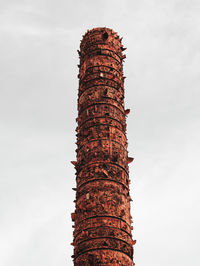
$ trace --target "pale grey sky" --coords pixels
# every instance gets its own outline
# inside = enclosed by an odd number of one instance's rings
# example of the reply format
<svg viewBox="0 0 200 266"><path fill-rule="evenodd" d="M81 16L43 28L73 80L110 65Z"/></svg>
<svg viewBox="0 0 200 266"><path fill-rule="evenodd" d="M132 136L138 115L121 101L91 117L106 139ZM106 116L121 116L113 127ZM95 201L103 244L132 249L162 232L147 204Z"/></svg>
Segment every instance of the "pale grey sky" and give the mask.
<svg viewBox="0 0 200 266"><path fill-rule="evenodd" d="M1 146L0 163L0 266L73 266L71 259L72 225L70 214L74 209L75 192L70 189L75 186L75 172L70 161L75 159L75 119L77 115L78 63L77 51L83 34L90 28L104 26L112 28L123 37L123 42L127 49L127 58L124 65L126 97L126 107L131 109L128 119L129 154L136 158L130 169L132 203L132 213L135 229L133 238L138 240L135 249L135 261L137 266L200 266L199 250L200 198L199 194L200 186L199 140L200 130L199 116L200 112L200 0L194 0L106 0L99 1L91 0L6 0L0 0L0 118Z"/></svg>

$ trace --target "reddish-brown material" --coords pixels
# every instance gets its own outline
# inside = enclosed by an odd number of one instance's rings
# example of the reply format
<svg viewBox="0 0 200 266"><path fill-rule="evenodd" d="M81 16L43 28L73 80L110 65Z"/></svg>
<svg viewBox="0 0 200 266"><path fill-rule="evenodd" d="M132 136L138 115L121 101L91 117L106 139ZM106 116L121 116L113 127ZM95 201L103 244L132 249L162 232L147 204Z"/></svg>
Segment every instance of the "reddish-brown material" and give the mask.
<svg viewBox="0 0 200 266"><path fill-rule="evenodd" d="M106 28L97 28L89 31L85 34L81 42L79 54L80 58L80 62L78 104L77 149L77 161L72 162L76 170L76 174L77 188L73 189L76 191L76 204L75 213L71 214L72 219L75 223L74 228L74 239L72 245L74 245L74 265L78 266L89 265L116 265L133 266L133 246L136 242L132 240L131 230L134 228L131 226L129 184L129 176L128 163L132 162L133 158L128 157L126 131L126 116L131 110L124 110L124 82L122 62L125 57L121 52L126 49L121 45L121 40L117 34L110 29Z"/></svg>

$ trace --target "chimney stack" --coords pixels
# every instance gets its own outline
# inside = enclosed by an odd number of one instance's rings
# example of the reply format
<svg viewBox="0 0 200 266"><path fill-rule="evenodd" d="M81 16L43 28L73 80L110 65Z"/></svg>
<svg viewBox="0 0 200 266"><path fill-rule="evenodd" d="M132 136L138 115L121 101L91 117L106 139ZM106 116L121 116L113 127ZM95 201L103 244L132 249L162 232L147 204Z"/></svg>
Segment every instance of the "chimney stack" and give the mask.
<svg viewBox="0 0 200 266"><path fill-rule="evenodd" d="M132 238L132 228L130 210L130 204L131 198L129 194L129 171L128 164L134 160L128 156L126 130L126 117L131 109L124 109L124 88L123 61L125 57L123 54L124 48L119 37L116 32L108 28L96 28L88 31L83 37L78 53L80 58L79 71L78 114L77 121L78 125L76 129L77 135L77 161L71 161L76 170L76 188L75 211L71 216L74 223L74 239L72 244L74 247L74 253L73 257L75 266L92 265L118 265L131 266L135 265L133 261L133 246L135 243Z"/></svg>

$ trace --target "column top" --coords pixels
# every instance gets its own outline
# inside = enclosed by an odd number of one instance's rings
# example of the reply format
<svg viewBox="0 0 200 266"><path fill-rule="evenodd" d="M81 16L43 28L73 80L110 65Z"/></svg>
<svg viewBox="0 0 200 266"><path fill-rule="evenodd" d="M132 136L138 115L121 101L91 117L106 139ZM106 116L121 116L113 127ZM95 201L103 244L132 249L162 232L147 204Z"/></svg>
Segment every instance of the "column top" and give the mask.
<svg viewBox="0 0 200 266"><path fill-rule="evenodd" d="M105 27L98 27L87 31L82 37L83 37L80 44L80 51L84 53L85 48L93 44L109 44L110 42L115 49L120 51L121 53L124 49L122 44L122 40L116 32L109 28Z"/></svg>

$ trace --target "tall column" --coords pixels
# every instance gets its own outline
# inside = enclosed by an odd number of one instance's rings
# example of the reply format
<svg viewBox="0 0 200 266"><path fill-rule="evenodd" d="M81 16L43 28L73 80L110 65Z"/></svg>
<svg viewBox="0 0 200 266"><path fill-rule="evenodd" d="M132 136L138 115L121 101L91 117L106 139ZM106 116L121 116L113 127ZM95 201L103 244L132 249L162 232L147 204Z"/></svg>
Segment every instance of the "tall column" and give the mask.
<svg viewBox="0 0 200 266"><path fill-rule="evenodd" d="M133 246L136 242L132 240L131 230L134 228L131 225L129 185L129 171L128 164L134 159L128 156L127 148L126 127L126 116L130 110L124 110L124 80L122 63L125 57L122 52L125 50L118 35L113 30L106 28L96 28L89 31L84 35L80 45L80 52L79 50L80 62L78 103L77 134L77 161L73 161L76 171L76 178L77 186L76 190L75 211L72 215L72 219L75 223L74 226L74 239L72 245L74 245L74 265L80 266L85 265L116 265L133 266Z"/></svg>

